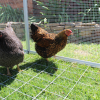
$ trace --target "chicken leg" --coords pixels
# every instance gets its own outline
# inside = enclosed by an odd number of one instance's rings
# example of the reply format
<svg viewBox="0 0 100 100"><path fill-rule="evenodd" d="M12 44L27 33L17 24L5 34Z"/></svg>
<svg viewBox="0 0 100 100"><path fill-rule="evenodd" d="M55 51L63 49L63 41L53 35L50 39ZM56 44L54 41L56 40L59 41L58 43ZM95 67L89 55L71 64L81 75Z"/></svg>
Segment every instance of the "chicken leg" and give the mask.
<svg viewBox="0 0 100 100"><path fill-rule="evenodd" d="M19 73L20 69L18 65L17 63L17 66L18 71Z"/></svg>
<svg viewBox="0 0 100 100"><path fill-rule="evenodd" d="M54 59L56 59L56 55L54 55Z"/></svg>
<svg viewBox="0 0 100 100"><path fill-rule="evenodd" d="M9 70L9 67L7 67L7 75L10 76L11 76L11 74Z"/></svg>
<svg viewBox="0 0 100 100"><path fill-rule="evenodd" d="M46 58L47 62L49 62L48 58Z"/></svg>

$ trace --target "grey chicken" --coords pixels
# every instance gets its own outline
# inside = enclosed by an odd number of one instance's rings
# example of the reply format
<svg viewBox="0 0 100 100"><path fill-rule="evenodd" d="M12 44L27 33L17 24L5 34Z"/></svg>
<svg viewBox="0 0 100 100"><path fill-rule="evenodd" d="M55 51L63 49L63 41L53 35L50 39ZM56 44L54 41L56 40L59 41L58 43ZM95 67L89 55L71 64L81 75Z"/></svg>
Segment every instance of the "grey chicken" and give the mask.
<svg viewBox="0 0 100 100"><path fill-rule="evenodd" d="M24 57L24 54L23 47L20 41L16 35L12 27L11 28L11 24L12 23L8 22L6 28L4 30L0 30L0 66L4 66L7 67L7 75L11 75L9 69L9 68L13 68L14 65L18 65L17 66L19 72L19 68L18 64L23 61Z"/></svg>

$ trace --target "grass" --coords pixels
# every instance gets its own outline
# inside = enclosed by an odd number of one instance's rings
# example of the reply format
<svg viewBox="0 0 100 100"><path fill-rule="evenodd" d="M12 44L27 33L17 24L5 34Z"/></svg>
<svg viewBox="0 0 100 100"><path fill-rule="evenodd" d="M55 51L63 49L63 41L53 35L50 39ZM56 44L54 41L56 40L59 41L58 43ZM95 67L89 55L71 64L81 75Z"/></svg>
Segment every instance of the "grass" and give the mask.
<svg viewBox="0 0 100 100"><path fill-rule="evenodd" d="M61 56L72 58L83 60L88 61L99 63L100 63L100 44L90 43L86 43L78 44L70 43L68 44L67 44L65 48L56 54L56 55ZM34 44L35 45L31 39L30 41L30 48L32 51L36 51L35 50L34 46L35 48ZM24 42L22 42L25 48L26 43Z"/></svg>
<svg viewBox="0 0 100 100"><path fill-rule="evenodd" d="M57 54L57 55L67 57L78 59L82 60L95 62L100 63L100 44L92 44L94 43L90 44L86 44L86 43L81 44L77 44L71 43L73 44L67 44L65 48L66 49L64 49Z"/></svg>
<svg viewBox="0 0 100 100"><path fill-rule="evenodd" d="M20 68L23 71L17 72L16 66L13 67L13 69L10 69L12 76L10 77L6 75L6 68L4 67L0 67L0 100L4 99L9 100L31 100L35 98L35 99L42 100L63 100L65 97L65 100L99 100L100 96L100 73L100 69L98 68L93 68L89 66L79 64L75 63L66 62L61 60L58 60L53 58L49 58L49 62L42 58L37 54L25 54L25 57L23 63L19 64ZM92 61L92 57L94 54L94 58L98 59L99 57L97 56L98 58L95 57L95 55L98 55L100 50L99 49L99 45L95 44L88 44L90 45L84 44L77 45L75 44L68 44L65 49L58 53L57 55L69 57L73 57L75 58L87 60L87 58ZM77 56L76 58L75 53L77 50L83 52L87 53L82 55L76 54ZM31 50L34 50L34 42L33 44L31 40L30 46L31 44ZM22 43L25 48L25 42L22 42ZM92 56L87 55L88 53L92 55ZM86 58L84 57L82 56L86 56ZM96 61L99 62L99 60ZM91 49L92 47L92 51Z"/></svg>

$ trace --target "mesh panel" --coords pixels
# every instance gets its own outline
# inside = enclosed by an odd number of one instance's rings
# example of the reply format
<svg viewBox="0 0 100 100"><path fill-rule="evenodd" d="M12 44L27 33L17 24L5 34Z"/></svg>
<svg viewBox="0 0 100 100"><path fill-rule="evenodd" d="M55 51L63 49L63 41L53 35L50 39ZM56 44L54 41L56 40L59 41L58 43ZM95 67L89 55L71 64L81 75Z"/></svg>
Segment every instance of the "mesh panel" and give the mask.
<svg viewBox="0 0 100 100"><path fill-rule="evenodd" d="M12 75L13 76L8 76L3 73L7 73L5 68L0 66L0 100L9 100L13 99L18 100L23 100L21 99L30 100L66 100L70 99L72 100L76 99L77 100L81 100L94 99L99 100L100 96L100 88L98 87L100 84L100 69L98 68L93 68L89 66L82 65L75 63L71 63L56 59L50 58L49 59L50 61L48 62L37 54L33 55L34 54L25 54L24 60L23 63L19 64L21 71L20 72L16 71L16 66L15 66L10 70ZM64 29L70 29L72 30L74 34L73 36L69 36L67 42L68 43L65 48L61 51L57 53L58 56L62 56L72 58L100 63L100 56L99 58L100 52L100 44L99 46L100 38L100 4L99 0L27 0L28 6L28 16L29 26L31 23L35 23L39 26L46 30L50 33L54 33L56 34L63 30ZM25 29L23 9L23 0L0 0L0 26L1 24L0 30L2 30L6 27L6 23L9 21L13 22L12 26L16 34L21 41L23 45L24 49L26 49ZM31 38L30 40L30 47L31 51L35 51L35 44Z"/></svg>
<svg viewBox="0 0 100 100"><path fill-rule="evenodd" d="M46 28L48 31L57 33L65 28L69 28L73 30L75 36L69 37L68 42L79 43L85 42L94 43L99 43L100 41L99 37L100 29L100 11L100 5L98 0L93 0L89 1L83 0L70 1L62 0L43 0L39 1L37 0L33 0L33 14L35 22L40 22L45 24L48 23L53 23L49 25L50 30Z"/></svg>
<svg viewBox="0 0 100 100"><path fill-rule="evenodd" d="M94 52L96 56L97 57L99 53L99 49L97 45L100 43L100 5L99 0L89 0L91 1L85 0L47 0L33 0L33 13L34 14L30 15L29 20L31 23L34 22L38 24L41 27L46 30L50 33L58 33L64 29L70 29L72 30L74 34L73 36L69 36L67 41L68 45L64 48L66 48L66 51L65 49L59 53L56 54L60 56L75 58L76 59L91 61L94 62L99 62L99 57L98 60L92 59L94 57L95 59L95 56L92 55L93 53ZM97 51L93 50L93 48L97 48ZM35 49L31 47L31 51ZM66 54L61 54L61 53L66 52L64 53ZM91 57L91 59L87 58L90 57ZM73 49L75 50L72 50ZM69 51L71 52L68 52ZM78 55L80 56L77 56Z"/></svg>

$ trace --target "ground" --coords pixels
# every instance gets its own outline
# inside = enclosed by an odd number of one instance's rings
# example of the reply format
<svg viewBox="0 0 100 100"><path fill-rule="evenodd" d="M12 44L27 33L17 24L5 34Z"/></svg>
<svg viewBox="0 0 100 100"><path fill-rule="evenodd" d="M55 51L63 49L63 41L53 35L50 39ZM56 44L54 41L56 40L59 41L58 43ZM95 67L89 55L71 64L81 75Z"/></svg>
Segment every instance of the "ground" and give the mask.
<svg viewBox="0 0 100 100"><path fill-rule="evenodd" d="M0 97L1 99L12 100L10 99L17 100L30 100L34 99L43 100L64 100L62 99L69 100L99 100L100 96L100 87L99 89L100 81L100 69L98 68L93 68L89 66L79 64L75 63L66 62L61 60L58 60L53 58L49 58L49 62L39 56L40 55L34 54L25 54L25 57L24 62L19 65L22 71L18 72L17 73L17 68L15 65L14 68L10 70L12 75L11 77L7 76L6 73L6 68L4 67L0 67Z"/></svg>

